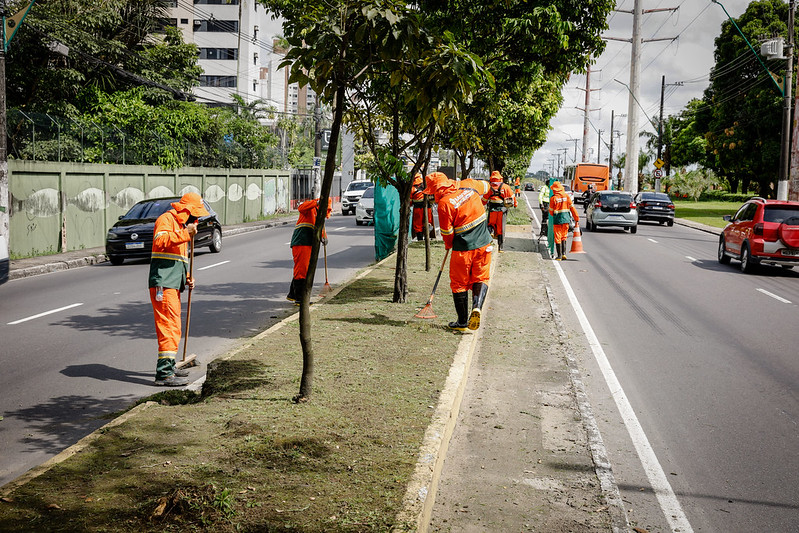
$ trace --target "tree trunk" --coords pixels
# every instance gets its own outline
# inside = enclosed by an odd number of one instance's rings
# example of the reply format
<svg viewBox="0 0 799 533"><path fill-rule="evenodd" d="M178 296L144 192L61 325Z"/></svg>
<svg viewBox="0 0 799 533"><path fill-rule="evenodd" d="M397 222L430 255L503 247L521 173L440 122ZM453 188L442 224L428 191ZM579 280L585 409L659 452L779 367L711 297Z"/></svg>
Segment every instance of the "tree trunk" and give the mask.
<svg viewBox="0 0 799 533"><path fill-rule="evenodd" d="M325 171L322 183L318 210L314 229L315 237L312 247L305 287L301 300L299 321L300 331L300 340L303 353L303 367L299 392L294 398L295 402L307 401L311 397L314 363L314 353L312 343L310 309L310 301L319 253L319 248L327 212L327 207L333 180L340 131L342 122L344 101L344 87L339 87L336 92L328 151L325 166Z"/></svg>
<svg viewBox="0 0 799 533"><path fill-rule="evenodd" d="M409 227L411 210L411 196L412 182L408 181L398 181L397 188L401 198L399 218L399 230L397 244L397 251L394 286L393 303L405 303L408 294L407 279L407 258Z"/></svg>

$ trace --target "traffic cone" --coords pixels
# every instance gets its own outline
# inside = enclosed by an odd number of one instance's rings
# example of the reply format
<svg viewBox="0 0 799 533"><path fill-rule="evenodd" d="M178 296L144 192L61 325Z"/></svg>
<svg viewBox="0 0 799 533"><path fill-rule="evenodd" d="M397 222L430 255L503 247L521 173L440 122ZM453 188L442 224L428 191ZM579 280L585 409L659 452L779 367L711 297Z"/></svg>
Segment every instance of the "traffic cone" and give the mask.
<svg viewBox="0 0 799 533"><path fill-rule="evenodd" d="M569 253L587 253L583 249L581 239L581 233L578 225L576 223L573 233L573 237L572 242L571 249Z"/></svg>

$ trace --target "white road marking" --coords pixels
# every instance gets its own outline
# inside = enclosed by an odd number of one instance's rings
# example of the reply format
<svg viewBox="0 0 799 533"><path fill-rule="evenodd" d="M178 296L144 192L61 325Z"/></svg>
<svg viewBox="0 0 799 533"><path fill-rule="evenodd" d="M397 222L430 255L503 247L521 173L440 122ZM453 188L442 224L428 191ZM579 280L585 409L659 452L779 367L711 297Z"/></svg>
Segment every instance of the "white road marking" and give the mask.
<svg viewBox="0 0 799 533"><path fill-rule="evenodd" d="M16 325L27 321L36 319L45 316L56 313L83 305L83 303L77 303L48 311L15 321L7 323L7 325Z"/></svg>
<svg viewBox="0 0 799 533"><path fill-rule="evenodd" d="M659 242L651 238L646 239L653 243L657 243Z"/></svg>
<svg viewBox="0 0 799 533"><path fill-rule="evenodd" d="M200 271L208 269L225 264L231 262L228 260L220 262L200 268L199 268L196 270Z"/></svg>
<svg viewBox="0 0 799 533"><path fill-rule="evenodd" d="M342 226L338 227L337 227L327 230L330 231L338 231L346 228Z"/></svg>
<svg viewBox="0 0 799 533"><path fill-rule="evenodd" d="M288 242L284 244L287 245L287 246L291 244L291 241Z"/></svg>
<svg viewBox="0 0 799 533"><path fill-rule="evenodd" d="M698 262L699 260L691 256L685 256L689 261L694 262Z"/></svg>
<svg viewBox="0 0 799 533"><path fill-rule="evenodd" d="M777 295L761 288L757 288L756 290L779 301L783 303L789 304L793 303L792 302Z"/></svg>
<svg viewBox="0 0 799 533"><path fill-rule="evenodd" d="M559 263L555 262L554 265L585 334L595 358L627 429L645 472L667 521L673 532L692 533L693 530L664 472L628 399L609 362L605 353L573 291Z"/></svg>

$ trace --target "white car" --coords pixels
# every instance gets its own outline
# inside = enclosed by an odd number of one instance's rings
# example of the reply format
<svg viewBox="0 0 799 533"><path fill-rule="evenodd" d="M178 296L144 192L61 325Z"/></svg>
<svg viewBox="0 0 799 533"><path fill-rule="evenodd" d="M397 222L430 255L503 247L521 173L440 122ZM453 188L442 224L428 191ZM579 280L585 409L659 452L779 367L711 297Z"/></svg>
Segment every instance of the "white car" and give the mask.
<svg viewBox="0 0 799 533"><path fill-rule="evenodd" d="M355 216L356 224L360 226L365 224L374 223L374 194L375 190L374 185L365 190L355 208Z"/></svg>
<svg viewBox="0 0 799 533"><path fill-rule="evenodd" d="M342 215L354 214L356 211L356 207L362 195L369 187L373 186L372 182L368 180L354 180L348 184L346 189L342 194Z"/></svg>

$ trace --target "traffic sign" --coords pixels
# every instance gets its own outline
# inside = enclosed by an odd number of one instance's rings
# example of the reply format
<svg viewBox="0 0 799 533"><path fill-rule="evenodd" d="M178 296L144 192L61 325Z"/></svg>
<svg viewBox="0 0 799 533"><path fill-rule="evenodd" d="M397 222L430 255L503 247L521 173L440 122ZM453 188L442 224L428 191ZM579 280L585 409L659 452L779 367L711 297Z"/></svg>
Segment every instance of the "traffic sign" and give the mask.
<svg viewBox="0 0 799 533"><path fill-rule="evenodd" d="M665 162L659 158L654 162L654 166L658 169L661 169L665 164Z"/></svg>
<svg viewBox="0 0 799 533"><path fill-rule="evenodd" d="M662 178L663 174L663 171L659 168L655 170L654 170L653 174L655 178Z"/></svg>

